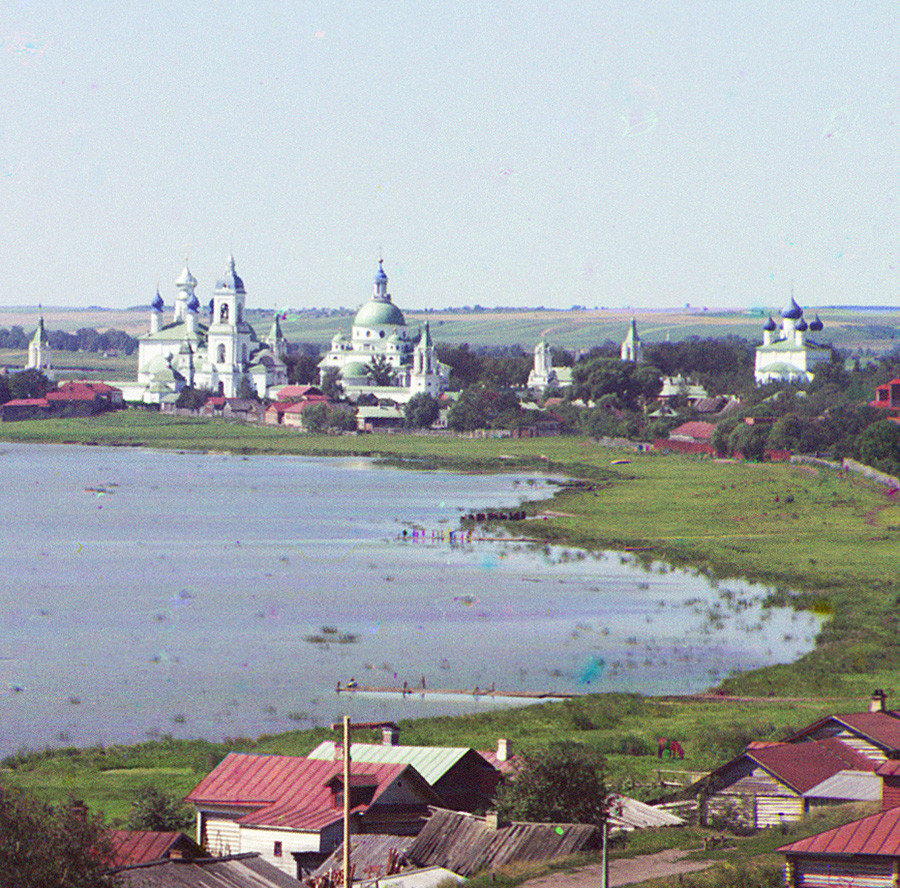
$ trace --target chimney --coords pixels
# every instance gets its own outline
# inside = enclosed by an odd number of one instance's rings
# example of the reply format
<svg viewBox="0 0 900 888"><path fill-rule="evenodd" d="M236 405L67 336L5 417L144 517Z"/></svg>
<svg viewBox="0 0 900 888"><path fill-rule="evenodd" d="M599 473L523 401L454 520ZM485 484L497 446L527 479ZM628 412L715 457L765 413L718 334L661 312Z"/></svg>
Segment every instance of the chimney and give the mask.
<svg viewBox="0 0 900 888"><path fill-rule="evenodd" d="M498 810L494 810L486 813L484 818L486 826L490 829L496 830L500 828L502 824Z"/></svg>
<svg viewBox="0 0 900 888"><path fill-rule="evenodd" d="M497 744L497 757L499 761L504 762L508 760L510 753L510 741L505 738L499 738Z"/></svg>
<svg viewBox="0 0 900 888"><path fill-rule="evenodd" d="M334 755L333 760L336 762L342 762L344 757L344 750L342 741L336 741L334 744Z"/></svg>
<svg viewBox="0 0 900 888"><path fill-rule="evenodd" d="M872 694L869 708L869 712L886 712L886 707L885 703L886 699L886 692L882 689L876 689Z"/></svg>
<svg viewBox="0 0 900 888"><path fill-rule="evenodd" d="M387 725L382 725L382 745L391 746L398 746L399 742L400 728L395 724L391 724Z"/></svg>

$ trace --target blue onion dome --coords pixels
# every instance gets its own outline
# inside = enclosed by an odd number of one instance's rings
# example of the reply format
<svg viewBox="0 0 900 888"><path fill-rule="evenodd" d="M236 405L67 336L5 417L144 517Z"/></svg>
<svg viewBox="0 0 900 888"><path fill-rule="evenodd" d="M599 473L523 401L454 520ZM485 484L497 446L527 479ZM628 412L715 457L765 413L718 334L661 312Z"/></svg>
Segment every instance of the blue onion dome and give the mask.
<svg viewBox="0 0 900 888"><path fill-rule="evenodd" d="M383 260L379 259L379 268L375 276L374 281L376 284L381 283L387 283L388 279L386 274L383 269Z"/></svg>
<svg viewBox="0 0 900 888"><path fill-rule="evenodd" d="M820 332L824 326L817 313L815 319L809 326L809 330L813 332Z"/></svg>
<svg viewBox="0 0 900 888"><path fill-rule="evenodd" d="M776 330L777 326L774 320L771 315L770 315L766 323L763 328L763 330L768 332L772 332Z"/></svg>
<svg viewBox="0 0 900 888"><path fill-rule="evenodd" d="M200 307L199 299L197 298L196 294L192 294L192 295L186 306L188 310L195 313L199 311Z"/></svg>
<svg viewBox="0 0 900 888"><path fill-rule="evenodd" d="M228 269L222 277L217 281L216 288L219 289L229 290L236 293L245 293L244 286L242 279L235 273L235 263L233 255L229 255L229 265Z"/></svg>
<svg viewBox="0 0 900 888"><path fill-rule="evenodd" d="M808 325L806 321L801 317L795 326L796 331L804 332L808 329Z"/></svg>
<svg viewBox="0 0 900 888"><path fill-rule="evenodd" d="M792 296L791 299L790 304L783 309L781 313L781 318L796 320L802 317L803 311Z"/></svg>
<svg viewBox="0 0 900 888"><path fill-rule="evenodd" d="M157 289L156 297L151 304L151 309L156 312L161 312L164 308L164 303L160 294Z"/></svg>

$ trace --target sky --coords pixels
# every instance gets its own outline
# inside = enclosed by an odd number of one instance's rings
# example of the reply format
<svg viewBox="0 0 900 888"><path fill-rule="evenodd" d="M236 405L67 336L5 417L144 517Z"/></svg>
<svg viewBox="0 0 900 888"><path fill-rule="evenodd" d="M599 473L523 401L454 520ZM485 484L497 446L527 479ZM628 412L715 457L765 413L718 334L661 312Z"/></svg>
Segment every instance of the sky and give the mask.
<svg viewBox="0 0 900 888"><path fill-rule="evenodd" d="M53 2L0 0L0 304L124 307L149 303L158 288L169 303L186 255L205 303L232 252L253 308L355 307L368 298L380 256L400 308L506 306L748 309L785 305L793 289L803 307L838 304L899 305L900 217L897 204L900 151L900 19L895 2L652 0L340 2Z"/></svg>

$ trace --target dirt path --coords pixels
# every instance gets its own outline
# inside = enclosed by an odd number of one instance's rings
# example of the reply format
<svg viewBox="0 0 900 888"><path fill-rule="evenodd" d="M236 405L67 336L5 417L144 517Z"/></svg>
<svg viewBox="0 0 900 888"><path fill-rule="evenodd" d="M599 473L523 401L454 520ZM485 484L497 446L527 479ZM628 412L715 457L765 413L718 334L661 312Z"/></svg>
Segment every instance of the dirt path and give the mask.
<svg viewBox="0 0 900 888"><path fill-rule="evenodd" d="M654 854L610 861L609 867L610 875L609 884L611 888L639 883L648 880L702 870L712 865L712 861L688 861L683 859L689 852L679 849L668 849ZM602 883L602 867L598 864L583 867L568 873L559 872L524 882L522 888L586 888L598 888Z"/></svg>

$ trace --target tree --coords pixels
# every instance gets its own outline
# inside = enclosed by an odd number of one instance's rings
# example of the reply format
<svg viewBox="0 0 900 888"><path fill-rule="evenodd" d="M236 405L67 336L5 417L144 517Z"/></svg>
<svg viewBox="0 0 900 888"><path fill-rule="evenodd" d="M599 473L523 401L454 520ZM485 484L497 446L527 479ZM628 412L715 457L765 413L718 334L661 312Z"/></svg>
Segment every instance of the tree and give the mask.
<svg viewBox="0 0 900 888"><path fill-rule="evenodd" d="M15 399L32 398L41 398L53 388L53 383L38 369L27 369L20 372L11 374L9 378L9 389L11 397Z"/></svg>
<svg viewBox="0 0 900 888"><path fill-rule="evenodd" d="M576 364L573 374L576 396L585 400L599 401L607 394L615 397L614 406L621 408L637 409L643 400L655 397L659 393L661 386L659 371L654 367L613 359L600 357Z"/></svg>
<svg viewBox="0 0 900 888"><path fill-rule="evenodd" d="M320 356L316 354L304 354L289 357L286 362L288 369L288 380L290 384L305 385L314 385L318 382Z"/></svg>
<svg viewBox="0 0 900 888"><path fill-rule="evenodd" d="M427 393L420 393L413 396L406 404L404 408L405 424L412 428L426 428L432 425L438 418L440 414L440 409L438 401Z"/></svg>
<svg viewBox="0 0 900 888"><path fill-rule="evenodd" d="M502 414L507 419L522 412L516 394L508 389L499 389L483 384L479 384L465 389L451 409L448 416L448 426L455 431L466 431L491 427Z"/></svg>
<svg viewBox="0 0 900 888"><path fill-rule="evenodd" d="M21 888L108 888L112 883L104 874L113 856L102 819L88 814L82 804L51 807L22 792L0 786L0 885Z"/></svg>
<svg viewBox="0 0 900 888"><path fill-rule="evenodd" d="M343 397L343 389L340 380L340 372L338 368L333 367L326 370L322 377L321 391L330 400L337 400Z"/></svg>
<svg viewBox="0 0 900 888"><path fill-rule="evenodd" d="M859 439L859 450L860 458L864 463L877 469L895 475L900 475L900 425L886 418L873 423L864 430Z"/></svg>
<svg viewBox="0 0 900 888"><path fill-rule="evenodd" d="M559 742L542 749L522 753L523 765L513 779L501 787L497 795L498 812L507 819L559 823L575 822L601 826L607 816L608 804L608 793L602 773L603 757L597 752L579 744L568 742Z"/></svg>
<svg viewBox="0 0 900 888"><path fill-rule="evenodd" d="M191 827L193 820L192 813L177 796L170 795L154 785L145 785L138 793L127 818L126 824L129 829L138 830L169 831L181 831Z"/></svg>
<svg viewBox="0 0 900 888"><path fill-rule="evenodd" d="M178 408L197 409L203 406L212 394L208 389L199 389L192 387L186 387L180 392L174 406Z"/></svg>
<svg viewBox="0 0 900 888"><path fill-rule="evenodd" d="M366 365L366 374L375 386L391 386L395 375L395 369L384 355L378 354Z"/></svg>

